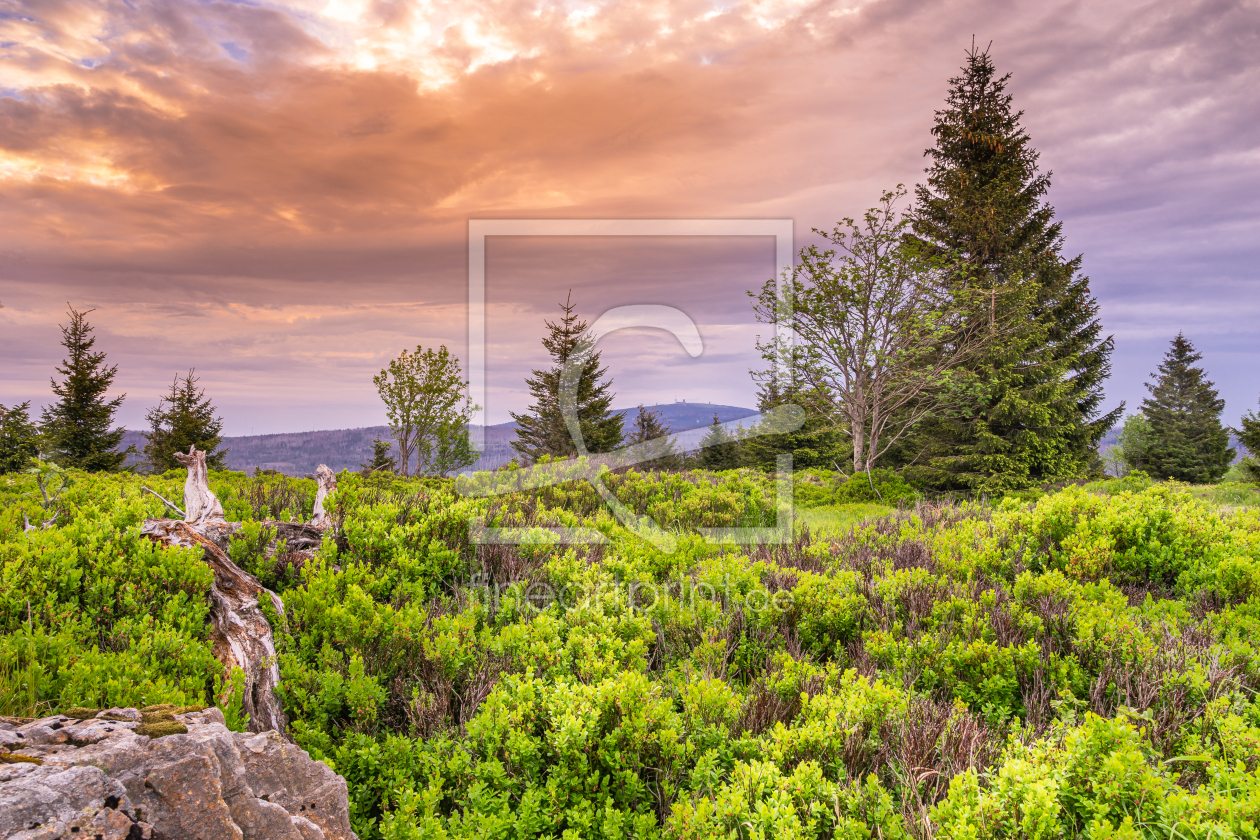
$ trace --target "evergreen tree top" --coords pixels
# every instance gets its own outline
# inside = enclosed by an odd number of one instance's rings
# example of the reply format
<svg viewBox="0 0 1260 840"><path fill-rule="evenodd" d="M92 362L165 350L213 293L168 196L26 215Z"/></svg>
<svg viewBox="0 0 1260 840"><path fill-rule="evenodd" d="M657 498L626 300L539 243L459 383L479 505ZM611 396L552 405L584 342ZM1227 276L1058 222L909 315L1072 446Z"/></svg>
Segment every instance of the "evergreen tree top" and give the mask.
<svg viewBox="0 0 1260 840"><path fill-rule="evenodd" d="M924 153L932 162L926 170L928 183L917 186L918 210L914 225L915 233L939 252L959 255L979 271L977 279L988 286L1005 282L1013 269L1009 256L1021 252L1025 269L1030 271L1037 258L1056 257L1062 239L1060 223L1054 222L1054 208L1042 201L1049 189L1051 173L1039 173L1038 155L1020 121L1024 112L1012 110L1013 96L1006 91L1010 73L999 77L987 48L981 52L972 45L960 76L952 77L945 108L936 112L932 131L937 143Z"/></svg>
<svg viewBox="0 0 1260 840"><path fill-rule="evenodd" d="M70 322L68 326L59 325L63 336L62 343L69 355L54 369L65 378L59 383L55 378L50 380L53 393L81 409L94 405L110 386L117 373L117 365L105 366L106 353L93 351L96 339L92 334L94 330L85 317L96 310L80 312L69 308ZM117 408L125 397L124 393L105 404Z"/></svg>
<svg viewBox="0 0 1260 840"><path fill-rule="evenodd" d="M559 365L563 365L575 351L583 346L589 324L575 314L576 305L571 303L571 290L564 303L559 305L563 313L559 323L548 320L544 321L549 333L543 337L542 344Z"/></svg>
<svg viewBox="0 0 1260 840"><path fill-rule="evenodd" d="M594 453L613 451L623 439L623 417L610 409L614 396L606 370L600 363L601 354L593 349L595 338L588 333L588 323L577 316L570 294L560 306L563 316L557 321L546 320L547 333L541 342L555 362L548 370L533 370L526 382L534 402L524 414L510 413L518 425L517 436L511 445L525 463L532 463L544 455L555 457L569 457L578 453L562 407L562 393L571 393L582 440L587 451Z"/></svg>
<svg viewBox="0 0 1260 840"><path fill-rule="evenodd" d="M1173 341L1156 373L1150 374L1153 381L1144 384L1152 396L1143 400L1143 412L1149 417L1157 414L1180 413L1208 413L1218 416L1225 406L1225 401L1219 397L1213 383L1205 378L1205 370L1193 365L1202 359L1202 354L1196 351L1191 342L1180 333Z"/></svg>
<svg viewBox="0 0 1260 840"><path fill-rule="evenodd" d="M184 377L176 376L167 394L159 398L159 404L145 414L150 426L144 451L151 470L159 473L182 466L175 456L193 446L206 453L206 464L211 469L224 469L228 450L220 449L222 441L222 419L216 416L211 400L197 384L199 380L195 375L195 369L190 369Z"/></svg>

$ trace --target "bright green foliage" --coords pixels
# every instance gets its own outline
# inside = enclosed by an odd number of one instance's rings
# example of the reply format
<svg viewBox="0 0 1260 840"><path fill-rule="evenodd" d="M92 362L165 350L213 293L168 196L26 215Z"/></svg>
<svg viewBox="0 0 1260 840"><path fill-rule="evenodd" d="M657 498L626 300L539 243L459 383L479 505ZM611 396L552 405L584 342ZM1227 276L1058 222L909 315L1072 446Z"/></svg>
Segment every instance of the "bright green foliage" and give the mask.
<svg viewBox="0 0 1260 840"><path fill-rule="evenodd" d="M58 401L43 410L40 423L50 451L46 454L62 465L92 472L119 470L126 457L125 453L116 451L124 434L124 429L110 429L114 416L126 395L107 400L105 396L117 374L117 366L105 366L105 352L93 352L95 338L85 316L91 312L79 312L70 308L70 325L61 327L67 356L55 370L64 377L61 382L52 381L51 388Z"/></svg>
<svg viewBox="0 0 1260 840"><path fill-rule="evenodd" d="M1134 414L1126 418L1118 439L1117 454L1124 474L1137 470L1145 472L1150 468L1150 458L1153 441L1150 423L1143 414Z"/></svg>
<svg viewBox="0 0 1260 840"><path fill-rule="evenodd" d="M767 526L775 521L774 480L749 471L646 474L633 470L605 478L622 504L676 532L677 550L665 555L615 523L589 484L575 481L486 499L456 494L450 481L342 474L331 503L340 526L308 561L269 556L261 519L309 510L312 481L212 472L211 485L241 527L231 557L264 577L284 601L286 620L273 615L284 705L297 743L348 779L353 826L362 838L918 838L1255 837L1260 812L1260 509L1222 509L1139 475L1024 501L914 508L817 540L800 531L786 545L718 546L699 539L697 527ZM135 533L142 518L162 513L135 476L72 474L64 523L45 531L22 533L21 514L38 510L32 476L0 484L0 706L11 711L216 702L235 727L243 726L236 680L211 657L205 621L209 572L194 552L156 548ZM495 527L584 526L608 537L603 545L471 545L469 520ZM820 471L797 479L832 506L854 479ZM177 495L181 475L144 478L163 495ZM889 496L900 479L874 471L875 485ZM502 474L478 474L459 485L474 489ZM590 466L562 460L557 474Z"/></svg>
<svg viewBox="0 0 1260 840"><path fill-rule="evenodd" d="M806 508L840 505L850 505L875 502L890 506L913 504L921 495L899 475L891 470L877 469L850 477L842 473L816 469L797 472L794 493L796 504Z"/></svg>
<svg viewBox="0 0 1260 840"><path fill-rule="evenodd" d="M241 668L234 666L230 670L228 679L224 681L221 673L215 676L214 698L224 717L226 725L231 731L240 732L248 731L249 715L244 709L245 673Z"/></svg>
<svg viewBox="0 0 1260 840"><path fill-rule="evenodd" d="M524 463L534 463L544 456L566 458L579 454L565 419L565 393L571 396L572 413L587 453L604 453L616 449L623 440L623 417L611 410L614 395L611 380L606 378L607 369L600 366L601 354L593 350L594 341L588 330L588 323L579 319L570 298L560 307L564 315L559 322L545 321L549 333L541 341L554 363L549 370L534 370L527 381L533 403L524 414L511 413L519 427L512 446Z"/></svg>
<svg viewBox="0 0 1260 840"><path fill-rule="evenodd" d="M459 368L459 360L443 344L436 349L417 347L414 353L405 350L373 379L386 410L390 426L399 444L398 467L403 475L446 475L476 462L478 458L468 434L468 422L478 407L469 400L467 384Z"/></svg>
<svg viewBox="0 0 1260 840"><path fill-rule="evenodd" d="M964 260L960 278L989 300L985 314L991 323L1011 326L972 369L986 386L968 413L928 426L922 444L932 457L923 477L934 484L995 492L1090 473L1096 445L1118 419L1123 407L1101 417L1098 413L1113 346L1112 338L1102 338L1097 303L1080 271L1081 258L1064 259L1062 229L1046 199L1051 176L1038 170L1038 156L1005 89L1009 76L999 76L987 51L971 49L961 76L952 79L945 109L937 111L926 184L918 186L914 233L929 251Z"/></svg>
<svg viewBox="0 0 1260 840"><path fill-rule="evenodd" d="M228 450L219 449L222 439L222 419L215 416L214 409L204 390L198 388L194 370L190 370L183 378L177 377L173 380L169 393L160 399L158 405L145 414L150 425L144 452L150 472L159 473L181 468L174 453L187 453L191 445L206 453L207 466L211 469L224 469Z"/></svg>
<svg viewBox="0 0 1260 840"><path fill-rule="evenodd" d="M1225 405L1210 381L1206 380L1203 369L1192 364L1202 358L1187 338L1180 334L1173 341L1156 374L1152 374L1153 383L1146 383L1151 396L1143 401L1142 413L1149 427L1149 443L1146 453L1147 471L1156 477L1200 484L1217 482L1227 471L1235 453L1229 446L1228 433L1219 420Z"/></svg>
<svg viewBox="0 0 1260 840"><path fill-rule="evenodd" d="M0 404L0 474L22 471L29 467L30 461L39 455L39 436L38 429L29 417L30 402L26 401L8 408Z"/></svg>
<svg viewBox="0 0 1260 840"><path fill-rule="evenodd" d="M194 551L160 548L138 534L137 526L144 517L160 515L161 503L141 491L133 478L90 478L80 473L64 494L62 508L66 512L52 528L22 534L22 514L37 515L33 477L0 492L0 669L28 669L34 652L38 703L99 708L166 702L182 704L204 701L209 678L217 669L206 634L207 596L212 575Z"/></svg>

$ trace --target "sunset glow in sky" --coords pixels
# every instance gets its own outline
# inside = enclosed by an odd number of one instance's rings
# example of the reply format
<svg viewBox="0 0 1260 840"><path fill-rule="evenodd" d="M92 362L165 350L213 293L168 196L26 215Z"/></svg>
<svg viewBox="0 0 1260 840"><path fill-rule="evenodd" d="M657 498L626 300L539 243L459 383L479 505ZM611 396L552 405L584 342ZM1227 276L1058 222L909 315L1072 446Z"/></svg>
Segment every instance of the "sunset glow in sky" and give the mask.
<svg viewBox="0 0 1260 840"><path fill-rule="evenodd" d="M466 358L466 231L469 218L792 218L798 246L817 240L809 231L861 213L886 188L921 181L932 118L972 39L989 44L1053 181L1050 198L1102 304L1103 327L1118 340L1108 400L1138 405L1144 380L1179 329L1194 341L1227 402L1226 423L1256 406L1260 387L1260 2L1175 0L1106 3L871 0L852 2L588 2L300 0L291 3L0 0L0 402L47 402L66 304L86 310L128 396L119 420L134 429L175 373L195 367L234 435L378 424L385 420L370 377L404 347L444 343ZM537 338L569 288L587 317L626 303L669 303L693 315L707 344L695 361L662 334L617 334L604 343L620 406L675 399L752 405L755 325L746 292L773 273L772 239L546 240L503 238L488 246L488 411L492 423L525 406L524 376L546 360Z"/></svg>

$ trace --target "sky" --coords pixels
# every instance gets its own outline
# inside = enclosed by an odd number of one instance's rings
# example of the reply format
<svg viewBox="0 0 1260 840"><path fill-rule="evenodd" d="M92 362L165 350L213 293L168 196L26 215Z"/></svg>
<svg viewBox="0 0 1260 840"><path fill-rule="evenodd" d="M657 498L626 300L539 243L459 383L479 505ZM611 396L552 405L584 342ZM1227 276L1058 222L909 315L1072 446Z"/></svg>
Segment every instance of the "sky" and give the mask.
<svg viewBox="0 0 1260 840"><path fill-rule="evenodd" d="M796 248L875 203L882 190L921 182L932 120L972 41L989 47L1053 182L1049 197L1064 225L1067 253L1081 255L1115 351L1106 407L1139 405L1145 380L1178 330L1191 337L1226 402L1227 424L1260 402L1260 4L1256 0L1036 1L941 0L615 2L312 0L288 2L0 0L0 403L47 403L67 306L90 310L98 345L118 367L119 421L135 429L175 375L194 367L232 435L377 425L385 419L370 378L402 349L443 344L467 359L467 232L469 219L735 218L793 220ZM642 303L675 305L697 322L705 351L694 360L668 335L651 331L616 332L600 342L621 406L676 400L753 405L756 325L747 294L775 273L772 238L494 237L487 243L487 416L494 423L527 406L524 377L548 361L538 339L568 293L590 320L613 306Z"/></svg>

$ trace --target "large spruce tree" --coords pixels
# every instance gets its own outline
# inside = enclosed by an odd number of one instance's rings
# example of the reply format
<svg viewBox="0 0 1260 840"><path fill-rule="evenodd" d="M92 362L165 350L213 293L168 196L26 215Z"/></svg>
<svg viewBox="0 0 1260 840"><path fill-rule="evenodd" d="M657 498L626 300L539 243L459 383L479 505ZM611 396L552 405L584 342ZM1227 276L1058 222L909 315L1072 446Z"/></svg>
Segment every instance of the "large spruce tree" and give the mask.
<svg viewBox="0 0 1260 840"><path fill-rule="evenodd" d="M1145 384L1151 395L1143 401L1142 412L1149 426L1149 447L1146 454L1148 472L1154 477L1200 484L1216 482L1226 473L1236 452L1229 446L1228 430L1221 424L1220 415L1225 405L1202 368L1193 365L1202 358L1187 338L1180 334L1173 341L1157 373L1150 375L1154 382Z"/></svg>
<svg viewBox="0 0 1260 840"><path fill-rule="evenodd" d="M562 413L561 390L567 364L574 392L577 420L586 450L592 453L608 452L618 447L623 440L623 417L611 410L612 399L611 380L606 378L607 369L600 366L600 353L593 350L588 323L577 316L570 295L560 307L564 315L558 322L544 321L549 333L541 341L555 363L549 370L533 370L527 384L534 402L525 414L511 413L518 426L517 435L511 445L525 463L532 463L545 456L562 458L576 456L577 450Z"/></svg>
<svg viewBox="0 0 1260 840"><path fill-rule="evenodd" d="M198 388L195 370L190 369L184 377L174 377L169 393L159 399L159 404L145 414L150 426L144 451L151 472L160 473L182 466L175 458L175 453L187 453L191 445L206 453L206 465L212 469L224 469L227 450L219 449L222 442L222 419L216 416L214 408L204 389Z"/></svg>
<svg viewBox="0 0 1260 840"><path fill-rule="evenodd" d="M926 184L918 185L913 234L929 251L955 261L957 281L988 294L990 323L1005 325L990 350L975 366L986 386L970 410L957 419L927 424L921 445L930 466L920 476L937 485L995 490L1079 475L1095 466L1097 444L1120 417L1124 406L1100 415L1103 382L1109 374L1113 339L1102 338L1097 303L1090 290L1088 278L1080 274L1081 257L1064 258L1062 228L1046 198L1051 174L1038 171L1038 156L1006 90L1009 74L999 77L988 53L972 47L960 76L952 79L945 109L937 111Z"/></svg>
<svg viewBox="0 0 1260 840"><path fill-rule="evenodd" d="M115 471L121 468L127 454L117 450L125 433L123 428L111 429L115 415L126 394L108 400L105 396L117 374L117 365L107 366L105 352L94 352L95 337L86 317L92 310L81 312L69 308L70 325L61 327L67 357L55 370L64 377L61 382L51 380L52 391L60 399L42 411L41 424L53 460L64 467L73 467L89 471Z"/></svg>

